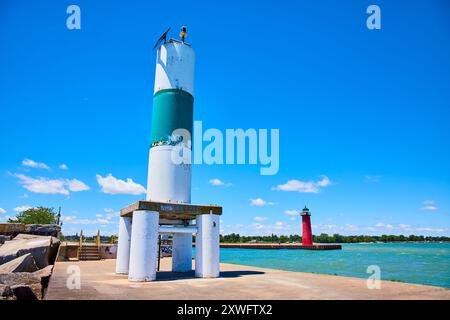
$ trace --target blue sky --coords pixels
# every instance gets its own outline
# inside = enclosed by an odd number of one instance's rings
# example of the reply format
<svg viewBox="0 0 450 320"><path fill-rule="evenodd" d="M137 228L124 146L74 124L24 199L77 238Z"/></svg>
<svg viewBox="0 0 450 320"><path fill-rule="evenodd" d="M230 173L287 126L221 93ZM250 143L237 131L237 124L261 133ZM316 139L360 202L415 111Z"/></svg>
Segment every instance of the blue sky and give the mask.
<svg viewBox="0 0 450 320"><path fill-rule="evenodd" d="M155 60L154 42L167 27L172 27L171 37L177 37L180 25L188 25L188 40L195 49L197 58L195 88L194 119L202 121L204 128L280 129L280 169L277 175L261 176L257 165L197 165L193 166L192 199L194 203L216 203L225 207L221 226L224 233L259 234L291 234L300 232L299 217L293 214L306 204L312 211L313 233L450 235L450 9L447 0L424 1L276 1L176 2L131 1L112 3L108 1L3 1L0 5L0 159L0 220L4 221L22 207L43 205L62 208L65 235L81 230L93 234L99 227L104 234L117 233L117 210L146 196L140 192L146 187ZM71 3L81 7L81 30L67 30L66 9ZM368 30L366 9L372 3L381 7L381 30ZM322 181L327 177L331 183L310 192L295 184ZM293 191L273 190L295 179ZM210 184L214 178L224 183Z"/></svg>

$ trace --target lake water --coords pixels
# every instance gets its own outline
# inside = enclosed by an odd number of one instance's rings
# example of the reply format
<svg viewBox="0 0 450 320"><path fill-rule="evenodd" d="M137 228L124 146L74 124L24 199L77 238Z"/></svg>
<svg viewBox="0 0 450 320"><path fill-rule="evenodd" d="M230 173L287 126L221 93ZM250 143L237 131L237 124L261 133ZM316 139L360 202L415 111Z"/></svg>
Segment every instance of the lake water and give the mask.
<svg viewBox="0 0 450 320"><path fill-rule="evenodd" d="M267 268L344 276L367 278L370 274L366 273L367 267L371 265L378 265L381 270L381 279L446 287L450 287L450 243L394 243L380 244L342 244L342 250L323 251L295 250L284 249L276 250L221 248L221 262Z"/></svg>

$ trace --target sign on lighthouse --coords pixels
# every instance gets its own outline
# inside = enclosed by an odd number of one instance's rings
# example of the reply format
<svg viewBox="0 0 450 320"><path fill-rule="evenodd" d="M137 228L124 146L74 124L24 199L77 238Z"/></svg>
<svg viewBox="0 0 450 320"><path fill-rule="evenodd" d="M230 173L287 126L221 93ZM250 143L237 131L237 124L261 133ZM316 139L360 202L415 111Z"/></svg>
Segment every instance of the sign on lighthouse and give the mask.
<svg viewBox="0 0 450 320"><path fill-rule="evenodd" d="M185 42L187 27L183 27L180 34L181 40L170 39L166 42L167 30L156 44L156 65L151 130L151 141L149 155L147 193L146 201L140 201L121 210L116 268L116 273L128 274L129 281L151 281L156 279L158 252L158 234L171 234L173 238L172 253L172 272L187 272L192 270L192 234L196 234L195 253L195 276L200 277L218 277L220 272L219 267L219 225L222 208L217 206L191 205L191 142L184 139L192 137L194 94L194 77L195 53L191 46ZM180 143L189 152L183 152L184 162L174 161L174 155L180 148Z"/></svg>

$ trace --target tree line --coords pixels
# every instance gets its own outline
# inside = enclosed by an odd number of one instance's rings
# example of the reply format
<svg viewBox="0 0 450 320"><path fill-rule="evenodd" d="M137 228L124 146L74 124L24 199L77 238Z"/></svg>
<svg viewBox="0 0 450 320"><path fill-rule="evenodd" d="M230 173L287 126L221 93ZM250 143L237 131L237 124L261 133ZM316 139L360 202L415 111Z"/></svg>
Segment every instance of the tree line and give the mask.
<svg viewBox="0 0 450 320"><path fill-rule="evenodd" d="M325 233L318 235L313 235L313 242L320 243L350 243L373 242L450 242L450 237L442 236L427 236L407 235L409 236L401 235L383 235L379 236L365 235L351 235L347 236L338 234L329 235ZM242 236L235 233L225 235L220 235L220 242L225 243L247 243L251 242L272 243L297 243L301 242L302 238L300 235L279 236L274 234L266 236Z"/></svg>
<svg viewBox="0 0 450 320"><path fill-rule="evenodd" d="M391 235L371 236L373 235L351 235L347 236L338 234L329 235L325 233L318 235L313 235L313 241L317 243L345 243L378 242L450 242L450 237L443 236ZM59 217L54 209L40 206L42 207L30 208L20 213L13 219L9 218L8 223L41 224L52 224L59 223ZM274 234L266 236L242 236L236 233L232 233L227 235L220 235L220 242L225 243L247 243L251 242L272 243L300 243L303 238L299 235L279 236ZM101 242L113 243L117 241L117 236L107 236L101 235ZM79 241L79 237L77 233L76 235L61 235L62 240L69 241ZM95 241L95 236L84 237L84 241ZM195 241L195 235L192 240Z"/></svg>

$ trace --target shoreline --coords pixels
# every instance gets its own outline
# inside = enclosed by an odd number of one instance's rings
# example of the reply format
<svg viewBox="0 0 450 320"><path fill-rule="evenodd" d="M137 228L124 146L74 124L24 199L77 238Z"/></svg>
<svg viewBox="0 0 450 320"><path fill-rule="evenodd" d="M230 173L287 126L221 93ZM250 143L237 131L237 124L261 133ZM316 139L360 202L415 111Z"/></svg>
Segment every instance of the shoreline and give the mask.
<svg viewBox="0 0 450 320"><path fill-rule="evenodd" d="M341 250L342 246L339 244L315 244L311 245L293 244L272 244L266 243L268 244L260 243L254 244L246 243L242 243L230 244L224 243L220 244L220 248L228 248L251 249L273 249L278 250L282 249L297 250Z"/></svg>

